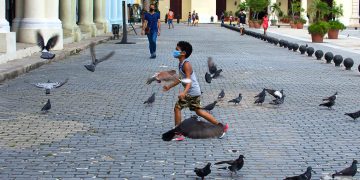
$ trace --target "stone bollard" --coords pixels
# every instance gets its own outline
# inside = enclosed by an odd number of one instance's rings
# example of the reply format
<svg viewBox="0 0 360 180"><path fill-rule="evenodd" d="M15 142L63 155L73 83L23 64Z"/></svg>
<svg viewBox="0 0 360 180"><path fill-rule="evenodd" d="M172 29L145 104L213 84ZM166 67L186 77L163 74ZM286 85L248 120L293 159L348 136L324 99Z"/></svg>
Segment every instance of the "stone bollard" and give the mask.
<svg viewBox="0 0 360 180"><path fill-rule="evenodd" d="M352 66L354 65L354 63L353 59L350 58L346 58L343 63L346 69L347 70L351 70Z"/></svg>
<svg viewBox="0 0 360 180"><path fill-rule="evenodd" d="M309 57L311 57L312 56L314 52L314 48L310 47L308 47L306 51Z"/></svg>
<svg viewBox="0 0 360 180"><path fill-rule="evenodd" d="M305 54L306 50L306 46L302 45L299 47L299 50L301 54Z"/></svg>
<svg viewBox="0 0 360 180"><path fill-rule="evenodd" d="M317 50L315 53L315 55L317 59L317 60L321 60L321 58L322 58L324 54L322 50Z"/></svg>
<svg viewBox="0 0 360 180"><path fill-rule="evenodd" d="M292 48L295 53L299 48L299 45L297 43L293 43L293 47Z"/></svg>
<svg viewBox="0 0 360 180"><path fill-rule="evenodd" d="M343 57L340 55L335 55L333 59L334 62L336 67L340 66L340 65L343 61Z"/></svg>
<svg viewBox="0 0 360 180"><path fill-rule="evenodd" d="M329 52L327 52L326 54L325 52L325 57L326 63L330 64L334 57L333 53Z"/></svg>

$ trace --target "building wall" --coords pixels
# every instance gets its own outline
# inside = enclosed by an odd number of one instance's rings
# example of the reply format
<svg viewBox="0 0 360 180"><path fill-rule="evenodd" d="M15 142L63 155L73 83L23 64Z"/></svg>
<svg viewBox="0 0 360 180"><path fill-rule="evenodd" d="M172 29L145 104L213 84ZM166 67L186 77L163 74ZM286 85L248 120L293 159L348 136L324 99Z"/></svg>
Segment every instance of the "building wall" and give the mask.
<svg viewBox="0 0 360 180"><path fill-rule="evenodd" d="M165 21L163 20L165 20L165 16L168 11L170 7L170 0L159 0L159 5L158 7L160 12L160 16L161 20Z"/></svg>
<svg viewBox="0 0 360 180"><path fill-rule="evenodd" d="M240 0L226 0L226 11L232 11L233 15L235 15L236 10L237 12L237 7L240 2ZM238 5L235 5L235 1L237 4Z"/></svg>
<svg viewBox="0 0 360 180"><path fill-rule="evenodd" d="M180 20L185 21L187 21L189 11L190 12L192 12L191 5L191 0L182 0L182 19Z"/></svg>

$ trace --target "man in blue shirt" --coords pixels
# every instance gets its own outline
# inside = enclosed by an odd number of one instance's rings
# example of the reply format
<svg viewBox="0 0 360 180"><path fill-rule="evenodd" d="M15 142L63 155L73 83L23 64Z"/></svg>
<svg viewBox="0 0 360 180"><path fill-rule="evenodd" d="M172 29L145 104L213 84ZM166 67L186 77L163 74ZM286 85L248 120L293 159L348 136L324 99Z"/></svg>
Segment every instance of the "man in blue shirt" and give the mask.
<svg viewBox="0 0 360 180"><path fill-rule="evenodd" d="M156 5L152 4L150 6L149 12L144 14L144 20L141 34L143 35L146 33L147 37L148 37L150 53L151 54L150 58L153 59L157 58L156 57L156 44L157 36L160 36L160 24L161 26L160 19L160 14L155 12L155 6ZM150 29L146 32L145 31L146 27Z"/></svg>

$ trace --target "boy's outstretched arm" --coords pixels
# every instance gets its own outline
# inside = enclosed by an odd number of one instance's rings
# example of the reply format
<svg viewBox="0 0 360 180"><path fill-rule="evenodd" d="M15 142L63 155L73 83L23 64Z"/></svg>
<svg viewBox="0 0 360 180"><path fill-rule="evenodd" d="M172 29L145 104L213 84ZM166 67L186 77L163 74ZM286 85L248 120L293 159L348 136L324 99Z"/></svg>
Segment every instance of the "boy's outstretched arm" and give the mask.
<svg viewBox="0 0 360 180"><path fill-rule="evenodd" d="M167 91L176 86L181 82L178 80L177 80L172 83L173 84L163 86L163 91Z"/></svg>

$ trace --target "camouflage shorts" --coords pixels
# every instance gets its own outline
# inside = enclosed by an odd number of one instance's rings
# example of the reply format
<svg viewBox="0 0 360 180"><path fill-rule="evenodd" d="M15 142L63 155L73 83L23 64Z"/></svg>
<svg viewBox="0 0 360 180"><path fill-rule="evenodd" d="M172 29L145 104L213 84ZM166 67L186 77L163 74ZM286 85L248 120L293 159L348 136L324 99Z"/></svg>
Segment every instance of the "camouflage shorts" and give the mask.
<svg viewBox="0 0 360 180"><path fill-rule="evenodd" d="M194 97L187 95L186 95L184 99L179 99L175 105L175 108L184 109L182 108L189 107L190 111L195 111L197 109L201 108L200 101L200 96L192 96Z"/></svg>

